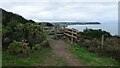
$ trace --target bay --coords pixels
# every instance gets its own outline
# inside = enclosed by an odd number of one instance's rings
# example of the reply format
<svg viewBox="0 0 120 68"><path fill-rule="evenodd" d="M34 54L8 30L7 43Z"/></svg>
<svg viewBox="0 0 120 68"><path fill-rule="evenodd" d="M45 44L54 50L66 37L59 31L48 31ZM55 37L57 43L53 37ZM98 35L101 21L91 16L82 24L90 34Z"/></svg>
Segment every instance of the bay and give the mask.
<svg viewBox="0 0 120 68"><path fill-rule="evenodd" d="M70 25L66 28L74 28L78 30L79 31L83 32L83 30L87 28L90 29L101 29L108 32L112 35L118 35L118 23L100 23L102 24L97 24L93 25L95 24L85 25Z"/></svg>

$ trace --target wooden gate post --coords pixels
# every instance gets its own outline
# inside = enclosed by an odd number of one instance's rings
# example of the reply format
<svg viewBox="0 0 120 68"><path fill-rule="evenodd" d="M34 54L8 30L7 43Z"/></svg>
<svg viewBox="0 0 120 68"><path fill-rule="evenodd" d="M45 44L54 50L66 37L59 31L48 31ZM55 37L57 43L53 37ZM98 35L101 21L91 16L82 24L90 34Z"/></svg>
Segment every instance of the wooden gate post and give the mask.
<svg viewBox="0 0 120 68"><path fill-rule="evenodd" d="M71 39L71 43L73 43L73 28L71 33L72 33Z"/></svg>
<svg viewBox="0 0 120 68"><path fill-rule="evenodd" d="M102 35L102 45L104 45L104 35Z"/></svg>

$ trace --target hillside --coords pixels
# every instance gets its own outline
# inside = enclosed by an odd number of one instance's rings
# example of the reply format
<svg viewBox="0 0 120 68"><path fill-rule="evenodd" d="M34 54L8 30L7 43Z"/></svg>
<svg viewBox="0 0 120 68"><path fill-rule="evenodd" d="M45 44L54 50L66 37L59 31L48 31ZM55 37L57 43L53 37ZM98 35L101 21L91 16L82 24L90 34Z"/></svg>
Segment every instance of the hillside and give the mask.
<svg viewBox="0 0 120 68"><path fill-rule="evenodd" d="M0 9L1 10L2 10L2 49L6 51L7 50L8 50L14 54L18 53L18 54L22 52L20 51L24 50L20 48L23 48L20 46L24 46L22 47L26 46L24 47L28 49L30 48L31 49L36 47L34 46L38 46L40 48L49 46L49 45L45 36L44 35L43 31L39 28L41 28L41 24L40 26L37 22L36 24L33 20L28 20L21 16L17 14L3 10L3 9ZM25 48L26 53L27 51ZM15 51L16 50L18 51Z"/></svg>
<svg viewBox="0 0 120 68"><path fill-rule="evenodd" d="M64 35L65 31L62 36L56 37L53 35L45 35L45 33L42 28L44 25L49 26L53 26L51 23L47 22L35 22L31 20L28 20L21 16L17 14L3 10L4 9L0 9L2 10L2 34L2 64L3 68L5 66L86 66L84 67L89 66L119 66L120 64L118 61L120 60L120 54L119 56L120 51L120 47L117 40L120 40L120 39L116 37L112 37L108 32L100 30L87 29L82 32L77 32L76 35L77 38L72 41L70 36L68 36ZM101 45L101 36L103 36L104 34L104 45ZM59 29L58 30L64 31L64 29L63 30ZM46 24L41 24L41 23L45 23ZM64 28L66 29L68 29L69 28Z"/></svg>
<svg viewBox="0 0 120 68"><path fill-rule="evenodd" d="M28 20L21 16L17 14L11 12L5 11L5 10L0 8L0 11L2 11L2 24L5 25L6 25L13 20L15 20L21 23L25 23L24 24L27 22L32 22L36 23L32 20Z"/></svg>
<svg viewBox="0 0 120 68"><path fill-rule="evenodd" d="M12 12L9 12L1 8L0 8L0 11L2 11L2 25L7 25L10 22L14 20L16 20L17 21L24 24L28 22L35 23L35 21L32 20L28 20L26 19L20 15ZM54 26L48 22L45 22L45 23L47 23L47 26ZM37 22L41 24L41 22ZM44 22L43 22L44 23Z"/></svg>

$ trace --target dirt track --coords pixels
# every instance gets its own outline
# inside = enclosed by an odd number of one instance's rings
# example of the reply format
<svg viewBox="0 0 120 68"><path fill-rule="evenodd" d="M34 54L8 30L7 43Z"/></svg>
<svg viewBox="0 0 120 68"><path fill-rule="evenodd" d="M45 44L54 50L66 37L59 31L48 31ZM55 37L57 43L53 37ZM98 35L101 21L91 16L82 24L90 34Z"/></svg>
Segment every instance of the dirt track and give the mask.
<svg viewBox="0 0 120 68"><path fill-rule="evenodd" d="M79 59L71 54L70 52L65 49L65 47L66 49L69 45L64 42L65 41L59 40L49 40L50 46L52 47L53 51L54 54L65 59L65 65L68 66L81 66L80 62L79 64Z"/></svg>

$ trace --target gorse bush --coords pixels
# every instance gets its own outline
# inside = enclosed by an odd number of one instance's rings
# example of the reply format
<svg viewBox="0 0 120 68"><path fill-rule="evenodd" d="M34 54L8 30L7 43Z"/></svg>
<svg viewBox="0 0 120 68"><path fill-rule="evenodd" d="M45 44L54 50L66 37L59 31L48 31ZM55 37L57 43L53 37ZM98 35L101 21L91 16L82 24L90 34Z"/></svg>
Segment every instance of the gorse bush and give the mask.
<svg viewBox="0 0 120 68"><path fill-rule="evenodd" d="M3 27L2 30L2 35L4 36L10 33L11 31L12 33L12 29L8 26L1 26Z"/></svg>
<svg viewBox="0 0 120 68"><path fill-rule="evenodd" d="M10 53L15 55L18 54L27 54L30 50L29 46L28 48L28 43L25 43L22 39L22 42L14 41L13 40L13 44L12 42L8 48L8 52L10 52Z"/></svg>
<svg viewBox="0 0 120 68"><path fill-rule="evenodd" d="M8 51L10 54L15 55L27 56L33 53L33 50L40 50L44 48L44 47L48 47L49 45L49 44L45 36L44 35L43 31L42 31L40 23L37 23L32 20L27 20L25 19L21 16L17 14L11 13L13 12L8 12L2 9L2 18L3 16L2 21L2 51Z"/></svg>
<svg viewBox="0 0 120 68"><path fill-rule="evenodd" d="M40 46L42 42L43 44L43 41L47 40L44 35L42 30L41 29L41 25L39 23L35 23L35 22L31 20L27 20L25 19L21 16L17 14L11 13L13 12L8 12L2 9L2 18L3 16L2 21L2 25L3 23L2 28L2 46L3 50L7 50L8 46L9 48L10 43L13 43L14 39L15 40L19 42L21 42L21 40L26 39L29 44L27 45L31 48L36 44L40 44ZM44 44L48 44L46 43L48 42L44 43Z"/></svg>
<svg viewBox="0 0 120 68"><path fill-rule="evenodd" d="M110 37L112 38L106 38L108 39L104 40L104 45L101 45L101 40L96 39L90 40L86 39L85 38L83 42L77 42L77 44L79 44L84 47L88 49L89 51L97 53L101 56L108 56L115 59L120 60L120 46L118 42L120 39L118 38ZM83 40L83 39L82 38L82 40Z"/></svg>
<svg viewBox="0 0 120 68"><path fill-rule="evenodd" d="M16 41L13 41L13 44L12 42L8 48L10 53L20 53L20 49L21 43Z"/></svg>
<svg viewBox="0 0 120 68"><path fill-rule="evenodd" d="M47 40L45 40L40 44L44 47L49 47L49 44Z"/></svg>
<svg viewBox="0 0 120 68"><path fill-rule="evenodd" d="M41 50L42 46L41 48L40 44L35 44L35 47L34 45L33 50Z"/></svg>
<svg viewBox="0 0 120 68"><path fill-rule="evenodd" d="M19 23L14 27L14 31L11 31L13 30L9 27L10 28L6 27L2 27L5 29L3 29L4 33L3 31L4 34L3 39L3 48L7 49L5 48L9 46L9 45L8 43L6 47L6 43L5 45L6 41L5 38L8 38L12 43L14 40L18 41L22 41L20 40L26 39L29 44L27 45L30 46L31 49L35 44L39 44L43 46L43 47L47 45L45 44L49 44L46 42L47 40L43 33L41 29L40 30L41 26L40 25L33 23L29 23L29 22L25 24ZM5 43L4 41L5 39Z"/></svg>
<svg viewBox="0 0 120 68"><path fill-rule="evenodd" d="M110 33L104 31L98 30L86 29L88 30L84 30L84 32L80 32L77 37L77 40L75 42L80 45L88 49L89 51L97 53L101 56L108 56L115 59L120 60L120 42L119 44L120 38L118 37L112 37L110 34ZM104 42L102 46L102 43L102 35L104 35Z"/></svg>
<svg viewBox="0 0 120 68"><path fill-rule="evenodd" d="M87 38L91 39L95 38L99 38L97 39L101 38L102 35L106 36L104 37L107 38L111 37L111 34L109 32L103 31L100 29L96 30L90 29L85 28L87 29L83 30L85 31L80 34L83 35Z"/></svg>
<svg viewBox="0 0 120 68"><path fill-rule="evenodd" d="M2 26L2 46L3 48L1 49L7 49L8 45L11 43L11 39L10 39L13 31L12 30L9 26ZM8 39L8 37L9 37L9 38Z"/></svg>
<svg viewBox="0 0 120 68"><path fill-rule="evenodd" d="M120 43L119 45L120 38L114 37L106 39L105 44L104 42L105 49L106 47L105 51L106 51L108 56L112 56L111 57L116 59L119 60L120 60Z"/></svg>

